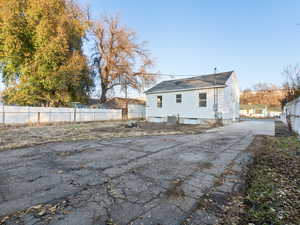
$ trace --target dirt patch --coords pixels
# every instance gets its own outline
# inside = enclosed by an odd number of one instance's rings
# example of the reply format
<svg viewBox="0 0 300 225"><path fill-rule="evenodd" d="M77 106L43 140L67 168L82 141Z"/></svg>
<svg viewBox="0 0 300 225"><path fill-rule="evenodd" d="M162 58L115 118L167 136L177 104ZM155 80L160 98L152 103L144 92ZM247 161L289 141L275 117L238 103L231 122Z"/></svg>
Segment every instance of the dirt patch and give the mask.
<svg viewBox="0 0 300 225"><path fill-rule="evenodd" d="M275 121L275 135L278 137L284 137L293 136L296 134L293 134L283 122L279 121Z"/></svg>
<svg viewBox="0 0 300 225"><path fill-rule="evenodd" d="M200 162L198 166L200 167L198 168L204 169L208 169L212 167L214 165L210 162Z"/></svg>
<svg viewBox="0 0 300 225"><path fill-rule="evenodd" d="M108 138L154 135L191 134L196 134L201 133L207 129L207 126L199 125L169 125L164 123L160 124L154 123L139 122L137 128L126 128L127 122L98 122L88 123L66 124L60 124L48 126L32 127L13 127L4 129L0 129L0 150L12 149L16 148L33 146L38 144L42 144L52 142L87 140L110 139Z"/></svg>
<svg viewBox="0 0 300 225"><path fill-rule="evenodd" d="M167 188L166 195L168 199L174 199L183 198L185 197L185 193L182 188L182 185L184 181L180 179L176 179L178 180L173 181L168 189Z"/></svg>

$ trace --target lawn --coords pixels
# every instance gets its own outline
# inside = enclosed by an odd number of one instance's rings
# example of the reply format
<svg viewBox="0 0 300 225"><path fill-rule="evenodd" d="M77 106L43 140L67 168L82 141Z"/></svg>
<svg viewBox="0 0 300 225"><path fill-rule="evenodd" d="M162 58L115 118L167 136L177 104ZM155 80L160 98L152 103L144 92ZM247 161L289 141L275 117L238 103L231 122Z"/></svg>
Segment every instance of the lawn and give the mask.
<svg viewBox="0 0 300 225"><path fill-rule="evenodd" d="M296 136L292 136L288 137L261 137L261 145L256 149L254 157L254 162L250 167L247 178L247 184L245 200L245 211L242 224L272 224L276 225L287 224L300 224L300 142Z"/></svg>

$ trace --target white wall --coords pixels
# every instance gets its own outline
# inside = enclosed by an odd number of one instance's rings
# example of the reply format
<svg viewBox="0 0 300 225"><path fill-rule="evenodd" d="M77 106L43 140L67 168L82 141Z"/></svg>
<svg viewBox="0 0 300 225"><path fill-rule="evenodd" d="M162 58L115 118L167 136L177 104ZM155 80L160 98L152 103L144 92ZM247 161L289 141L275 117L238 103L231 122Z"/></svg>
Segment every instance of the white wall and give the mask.
<svg viewBox="0 0 300 225"><path fill-rule="evenodd" d="M146 116L146 105L136 104L128 104L128 119L144 119Z"/></svg>
<svg viewBox="0 0 300 225"><path fill-rule="evenodd" d="M283 112L281 116L282 121L285 123L287 123L286 119L286 115L290 115L292 128L294 131L300 135L300 97L294 100L295 101L290 102L284 107Z"/></svg>
<svg viewBox="0 0 300 225"><path fill-rule="evenodd" d="M269 114L270 117L277 117L281 115L282 113L283 112L275 111L270 111Z"/></svg>
<svg viewBox="0 0 300 225"><path fill-rule="evenodd" d="M113 120L122 120L122 110L116 109L76 109L76 117L75 114L75 110L72 108L62 108L40 107L31 107L9 106L4 106L4 109L1 105L0 110L0 123L11 124L33 123L37 123L39 122L43 123L56 122L77 122L90 121Z"/></svg>
<svg viewBox="0 0 300 225"><path fill-rule="evenodd" d="M156 117L161 117L165 118L168 116L176 116L188 118L215 119L215 114L213 109L214 99L214 89L203 89L201 90L197 90L183 91L163 93L147 94L146 116L148 120L155 122L161 122L166 120L164 119L154 118ZM199 93L207 93L207 107L199 107ZM223 104L223 92L224 88L219 88L219 96L218 94L219 105ZM157 96L162 96L162 108L157 108ZM182 94L182 103L176 103L176 94ZM222 108L222 106L219 107Z"/></svg>
<svg viewBox="0 0 300 225"><path fill-rule="evenodd" d="M235 120L239 118L240 109L239 105L240 97L240 91L239 89L237 77L235 73L233 73L227 81L226 84L227 85L224 90L224 97L222 107L223 105L222 112L222 118L224 119Z"/></svg>

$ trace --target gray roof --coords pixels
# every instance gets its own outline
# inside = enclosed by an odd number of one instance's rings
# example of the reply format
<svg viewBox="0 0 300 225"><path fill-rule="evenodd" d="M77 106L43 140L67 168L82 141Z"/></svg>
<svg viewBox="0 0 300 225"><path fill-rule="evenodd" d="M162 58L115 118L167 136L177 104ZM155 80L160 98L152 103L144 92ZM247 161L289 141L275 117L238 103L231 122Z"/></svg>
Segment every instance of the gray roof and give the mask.
<svg viewBox="0 0 300 225"><path fill-rule="evenodd" d="M234 71L228 71L230 72L225 72L214 74L203 75L184 79L179 79L164 81L147 90L145 93L166 92L180 90L198 89L215 87L216 86L225 86L226 82Z"/></svg>

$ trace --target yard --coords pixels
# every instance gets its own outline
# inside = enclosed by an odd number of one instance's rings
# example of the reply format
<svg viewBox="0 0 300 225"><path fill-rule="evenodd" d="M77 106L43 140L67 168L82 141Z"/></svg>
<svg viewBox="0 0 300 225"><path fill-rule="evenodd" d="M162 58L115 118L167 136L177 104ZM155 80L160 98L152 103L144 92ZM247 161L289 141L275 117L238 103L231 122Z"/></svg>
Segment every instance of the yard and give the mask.
<svg viewBox="0 0 300 225"><path fill-rule="evenodd" d="M193 126L176 126L168 129L158 124L155 130L151 124L144 124L142 128L125 128L121 123L117 126L93 126L86 124L67 125L61 136L50 137L52 133L59 129L55 126L31 128L30 127L14 129L20 133L10 134L15 140L23 135L23 145L29 144L34 146L24 147L16 141L18 147L5 151L0 152L0 223L7 225L15 224L80 225L135 225L146 224L183 225L216 224L221 218L217 211L211 211L205 207L204 197L213 190L218 190L217 199L222 202L223 197L231 193L239 183L234 179L229 171L235 170L238 174L249 159L249 154L246 150L256 134L274 135L274 123L270 121L246 121L212 129L206 132ZM34 143L41 143L45 141L60 141L37 145L25 139L34 136L34 132L40 134L45 131L45 138ZM101 132L105 132L116 131L116 136L125 131L129 133L124 135L134 136L136 131L140 131L137 137L109 138L113 136L101 136ZM98 136L83 140L73 141L67 134L71 131L80 138L87 137L89 131ZM186 128L190 133L195 127L194 134L182 134ZM166 132L176 132L181 135L171 135ZM149 137L140 134L148 132ZM32 132L27 135L26 131Z"/></svg>
<svg viewBox="0 0 300 225"><path fill-rule="evenodd" d="M74 141L85 140L98 140L122 137L127 137L151 135L192 134L198 134L203 132L209 128L208 126L200 125L170 125L163 123L162 124L156 123L138 122L138 128L126 128L127 122L122 121L120 122L95 122L85 123L63 124L43 126L8 127L4 127L0 128L0 150L10 149L22 147L27 147L50 142Z"/></svg>

